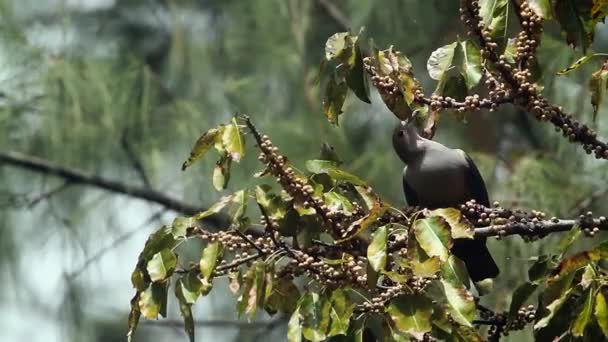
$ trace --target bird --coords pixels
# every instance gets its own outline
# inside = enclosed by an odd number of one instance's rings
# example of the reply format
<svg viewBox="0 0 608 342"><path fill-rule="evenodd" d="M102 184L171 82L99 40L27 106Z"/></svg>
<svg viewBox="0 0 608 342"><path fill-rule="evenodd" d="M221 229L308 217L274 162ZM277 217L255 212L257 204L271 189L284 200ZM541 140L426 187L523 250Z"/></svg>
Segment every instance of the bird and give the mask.
<svg viewBox="0 0 608 342"><path fill-rule="evenodd" d="M490 206L488 193L484 181L472 159L462 150L449 148L438 142L420 136L414 124L414 117L399 123L394 131L392 139L394 149L398 156L406 165L403 172L403 188L408 205L432 209L454 207L458 208L468 201L473 200L486 207ZM476 284L488 279L496 278L499 273L499 269L487 247L485 238L455 239L451 252L465 263L469 276Z"/></svg>

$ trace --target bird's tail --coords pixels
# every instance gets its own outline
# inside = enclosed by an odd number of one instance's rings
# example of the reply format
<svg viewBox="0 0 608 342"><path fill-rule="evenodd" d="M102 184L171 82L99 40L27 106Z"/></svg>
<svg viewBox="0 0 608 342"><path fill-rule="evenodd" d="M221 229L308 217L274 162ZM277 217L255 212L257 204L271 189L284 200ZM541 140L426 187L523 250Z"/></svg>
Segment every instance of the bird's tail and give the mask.
<svg viewBox="0 0 608 342"><path fill-rule="evenodd" d="M474 239L474 240L459 239L454 241L452 252L455 256L461 259L465 264L470 277L475 282L476 282L489 278L495 278L499 273L499 269L495 262L486 245L485 240Z"/></svg>

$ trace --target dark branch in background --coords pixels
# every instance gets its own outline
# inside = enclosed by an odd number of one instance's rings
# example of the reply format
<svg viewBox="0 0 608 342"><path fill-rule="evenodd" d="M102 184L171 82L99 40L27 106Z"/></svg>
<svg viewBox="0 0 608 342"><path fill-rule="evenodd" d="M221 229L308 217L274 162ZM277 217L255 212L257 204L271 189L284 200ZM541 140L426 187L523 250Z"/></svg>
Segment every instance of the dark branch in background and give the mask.
<svg viewBox="0 0 608 342"><path fill-rule="evenodd" d="M139 175L143 183L146 187L151 188L151 184L147 175L144 168L143 164L136 154L128 140L128 132L126 129L123 133L121 140L121 145L130 161L134 169Z"/></svg>
<svg viewBox="0 0 608 342"><path fill-rule="evenodd" d="M253 330L261 329L270 330L286 322L287 318L284 316L279 315L267 321L258 321L252 322L233 320L212 320L194 321L194 325L198 327L230 328ZM168 327L175 327L182 328L184 325L183 321L173 320L156 320L152 321L144 321L144 324L151 326Z"/></svg>
<svg viewBox="0 0 608 342"><path fill-rule="evenodd" d="M187 215L193 215L205 209L168 196L161 192L149 188L133 186L87 173L84 171L74 168L70 168L55 164L47 160L31 156L16 152L0 152L0 164L9 165L22 168L43 174L57 176L72 184L77 184L90 186L136 198L161 205L166 208ZM217 216L213 216L204 219L205 222L217 226L221 226L225 224L226 220Z"/></svg>
<svg viewBox="0 0 608 342"><path fill-rule="evenodd" d="M71 182L67 181L62 184L48 191L46 191L38 195L29 202L27 206L31 209L32 208L42 201L48 199L54 195L62 191L67 188L70 184L70 183Z"/></svg>
<svg viewBox="0 0 608 342"><path fill-rule="evenodd" d="M317 2L321 8L325 11L328 16L334 20L341 30L345 31L349 31L351 27L350 21L344 14L332 1L328 0L317 0Z"/></svg>

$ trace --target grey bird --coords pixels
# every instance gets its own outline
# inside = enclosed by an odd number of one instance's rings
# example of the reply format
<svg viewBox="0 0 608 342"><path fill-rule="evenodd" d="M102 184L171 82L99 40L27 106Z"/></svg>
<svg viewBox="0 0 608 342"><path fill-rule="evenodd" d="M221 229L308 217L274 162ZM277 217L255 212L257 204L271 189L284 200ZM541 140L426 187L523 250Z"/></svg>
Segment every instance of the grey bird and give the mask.
<svg viewBox="0 0 608 342"><path fill-rule="evenodd" d="M406 164L403 174L403 188L408 206L417 206L430 209L456 207L472 199L484 206L490 206L488 195L485 184L479 172L472 159L462 150L449 148L437 142L420 137L411 119L407 121L401 121L395 130L393 136L393 146L400 159ZM485 239L459 239L454 241L452 253L464 262L470 277L475 282L479 282L485 279L494 278L499 274L499 270L486 245Z"/></svg>

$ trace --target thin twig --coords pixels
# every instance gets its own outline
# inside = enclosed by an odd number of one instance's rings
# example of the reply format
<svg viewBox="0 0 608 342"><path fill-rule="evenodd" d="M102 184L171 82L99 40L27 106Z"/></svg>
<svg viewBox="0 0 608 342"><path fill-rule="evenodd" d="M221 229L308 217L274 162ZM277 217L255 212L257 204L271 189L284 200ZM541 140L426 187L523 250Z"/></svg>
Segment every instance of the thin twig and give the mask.
<svg viewBox="0 0 608 342"><path fill-rule="evenodd" d="M139 175L143 183L146 187L151 188L151 184L147 175L144 168L143 164L136 154L128 140L127 129L123 133L121 140L121 145L130 161L134 169Z"/></svg>
<svg viewBox="0 0 608 342"><path fill-rule="evenodd" d="M70 185L70 181L67 181L53 189L44 192L40 194L33 199L28 203L27 207L31 209L32 208L42 201L48 199L54 195L64 190Z"/></svg>

